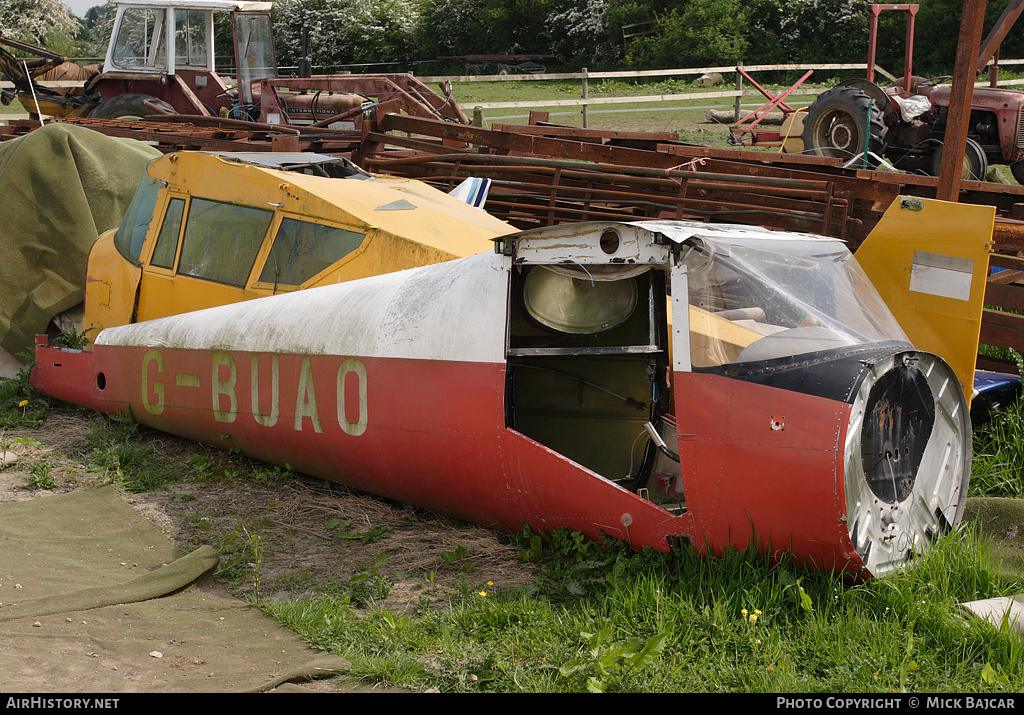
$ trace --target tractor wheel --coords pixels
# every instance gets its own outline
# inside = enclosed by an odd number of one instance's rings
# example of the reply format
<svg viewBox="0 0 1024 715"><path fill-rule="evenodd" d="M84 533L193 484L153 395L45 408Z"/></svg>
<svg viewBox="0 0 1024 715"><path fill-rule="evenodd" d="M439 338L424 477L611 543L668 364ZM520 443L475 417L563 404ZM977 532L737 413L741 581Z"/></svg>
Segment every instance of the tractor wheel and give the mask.
<svg viewBox="0 0 1024 715"><path fill-rule="evenodd" d="M1009 165L1010 170L1013 177L1017 182L1019 184L1024 185L1024 161L1017 161Z"/></svg>
<svg viewBox="0 0 1024 715"><path fill-rule="evenodd" d="M988 173L988 160L984 151L976 141L967 137L962 164L961 179L966 180L972 180L985 181ZM939 176L942 158L943 149L941 145L932 156L931 175Z"/></svg>
<svg viewBox="0 0 1024 715"><path fill-rule="evenodd" d="M864 91L851 87L838 86L821 94L810 107L804 121L803 140L806 153L820 156L838 158L846 162L863 153L866 148L869 153L865 164L870 168L876 168L885 145L884 139L887 131L883 118L884 107L878 107Z"/></svg>
<svg viewBox="0 0 1024 715"><path fill-rule="evenodd" d="M114 96L104 100L88 116L104 119L120 119L135 120L157 114L166 113L175 114L179 113L170 104L151 95L131 93ZM161 109L147 106L147 102Z"/></svg>

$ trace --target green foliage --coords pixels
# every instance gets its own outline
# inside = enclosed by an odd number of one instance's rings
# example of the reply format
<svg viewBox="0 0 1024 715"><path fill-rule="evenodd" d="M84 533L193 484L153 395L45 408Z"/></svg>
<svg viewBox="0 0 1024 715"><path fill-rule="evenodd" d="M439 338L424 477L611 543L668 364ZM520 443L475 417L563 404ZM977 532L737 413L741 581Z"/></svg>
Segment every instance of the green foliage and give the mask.
<svg viewBox="0 0 1024 715"><path fill-rule="evenodd" d="M585 689L590 692L603 692L621 683L632 674L652 665L664 650L667 634L662 631L645 640L634 638L613 641L610 627L605 627L594 633L581 632L580 636L585 643L583 654L558 668L559 674L573 683L575 691Z"/></svg>
<svg viewBox="0 0 1024 715"><path fill-rule="evenodd" d="M380 524L370 524L365 531L353 531L349 530L352 523L352 519L340 520L342 519L332 518L325 523L326 528L331 531L334 538L346 540L358 540L365 544L374 543L383 540L388 536L390 529L386 525Z"/></svg>
<svg viewBox="0 0 1024 715"><path fill-rule="evenodd" d="M101 472L107 480L125 491L137 493L153 490L179 478L179 465L173 463L161 454L140 426L128 416L112 416L96 426L88 439L90 447L90 465Z"/></svg>
<svg viewBox="0 0 1024 715"><path fill-rule="evenodd" d="M262 539L258 532L251 532L245 525L239 525L219 540L216 546L220 559L216 571L218 578L231 585L237 587L244 583L252 585L253 600L258 604L262 604L262 578L263 546Z"/></svg>
<svg viewBox="0 0 1024 715"><path fill-rule="evenodd" d="M13 378L0 378L0 430L22 429L39 426L50 404L49 399L37 392L30 384L31 366L21 369Z"/></svg>
<svg viewBox="0 0 1024 715"><path fill-rule="evenodd" d="M673 8L658 20L656 34L638 39L631 45L627 53L627 63L634 67L657 68L692 67L730 65L740 61L746 56L748 43L744 33L747 22L747 6L740 0L692 0L681 9Z"/></svg>
<svg viewBox="0 0 1024 715"><path fill-rule="evenodd" d="M83 331L79 331L76 327L72 326L71 328L58 334L53 341L53 346L67 349L82 350L88 347L90 340L88 336L91 332L95 331L96 327L91 327Z"/></svg>
<svg viewBox="0 0 1024 715"><path fill-rule="evenodd" d="M0 5L0 35L36 45L43 45L50 40L59 38L63 40L78 29L79 22L70 15L67 6L59 0L4 0Z"/></svg>
<svg viewBox="0 0 1024 715"><path fill-rule="evenodd" d="M431 59L441 56L476 54L524 54L528 53L547 54L551 52L551 39L548 15L561 4L553 0L523 0L519 2L506 2L502 0L425 0L415 34L420 58Z"/></svg>
<svg viewBox="0 0 1024 715"><path fill-rule="evenodd" d="M437 58L478 54L552 56L542 61L551 70L600 69L719 66L741 61L748 64L863 62L868 54L868 0L523 0L511 3L504 0L279 0L274 4L275 36L279 65L293 68L301 54L302 27L310 27L310 54L317 72L329 72L355 64L434 62ZM73 56L102 54L112 22L106 7L90 8L82 21L70 16L60 0L6 0L0 4L0 32ZM930 76L949 73L954 64L963 5L959 0L931 0L922 4L916 18L915 74ZM879 14L878 65L900 75L905 53L906 12L892 11ZM230 46L231 34L226 13L215 13L216 36L222 55ZM1002 57L1024 56L1024 34L1011 32L1001 47ZM993 0L986 5L985 31L991 28L1010 0ZM456 61L451 69L459 72L465 65Z"/></svg>
<svg viewBox="0 0 1024 715"><path fill-rule="evenodd" d="M275 39L278 63L283 66L294 66L301 55L303 27L309 26L309 43L308 52L317 73L331 72L338 66L353 63L370 63L407 61L414 55L413 34L419 18L419 6L412 0L382 0L378 2L361 2L357 0L279 0L274 7Z"/></svg>
<svg viewBox="0 0 1024 715"><path fill-rule="evenodd" d="M29 474L26 480L29 486L35 489L53 489L57 484L56 478L53 472L53 465L48 459L41 459L32 463L28 470Z"/></svg>
<svg viewBox="0 0 1024 715"><path fill-rule="evenodd" d="M971 489L972 495L1024 498L1024 400L1019 399L1004 409L995 413L987 423L976 426L974 432ZM1007 355L1016 361L1020 370L1024 370L1024 360L1019 353L1009 350Z"/></svg>
<svg viewBox="0 0 1024 715"><path fill-rule="evenodd" d="M475 567L473 563L467 559L468 555L468 551L467 547L463 545L459 545L452 551L448 551L442 552L441 557L444 562L451 568L468 572L472 571Z"/></svg>
<svg viewBox="0 0 1024 715"><path fill-rule="evenodd" d="M386 553L381 553L373 563L368 565L360 565L357 572L347 580L337 581L332 584L335 593L343 595L345 604L351 604L357 607L361 607L384 600L389 594L394 584L387 575L380 572L387 561Z"/></svg>

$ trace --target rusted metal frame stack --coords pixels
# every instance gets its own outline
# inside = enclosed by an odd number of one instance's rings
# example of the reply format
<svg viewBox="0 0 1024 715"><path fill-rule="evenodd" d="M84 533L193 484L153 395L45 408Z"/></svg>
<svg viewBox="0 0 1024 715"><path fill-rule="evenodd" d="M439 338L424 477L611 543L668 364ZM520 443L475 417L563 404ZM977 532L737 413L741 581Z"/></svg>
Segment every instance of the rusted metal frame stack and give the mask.
<svg viewBox="0 0 1024 715"><path fill-rule="evenodd" d="M490 178L493 183L487 209L520 227L593 219L681 218L722 222L752 223L844 237L849 230L848 198L837 191L831 178L812 175L794 177L779 169L756 173L720 160L706 172L698 163L662 150L663 144L654 144L652 150L576 138L540 136L535 129L520 132L513 129L490 130L388 114L380 119L375 130L366 131L358 160L369 170L427 180L448 187L469 176Z"/></svg>
<svg viewBox="0 0 1024 715"><path fill-rule="evenodd" d="M130 138L151 143L165 153L182 150L251 152L256 151L313 151L325 153L351 155L358 149L360 140L359 132L304 127L300 129L293 127L255 123L223 118L175 115L153 115L143 120L113 120L89 118L61 118L58 122L84 126L109 136ZM8 126L0 126L0 140L12 139L39 128L39 120L10 120Z"/></svg>

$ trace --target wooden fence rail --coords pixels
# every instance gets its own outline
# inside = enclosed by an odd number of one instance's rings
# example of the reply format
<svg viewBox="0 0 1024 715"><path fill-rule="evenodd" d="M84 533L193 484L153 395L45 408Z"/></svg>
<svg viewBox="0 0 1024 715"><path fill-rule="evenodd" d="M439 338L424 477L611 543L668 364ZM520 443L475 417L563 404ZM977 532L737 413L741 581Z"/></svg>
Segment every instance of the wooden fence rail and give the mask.
<svg viewBox="0 0 1024 715"><path fill-rule="evenodd" d="M586 68L576 73L532 73L500 75L453 75L419 76L420 80L428 84L448 82L463 84L486 82L525 82L561 80L580 80L582 97L578 98L545 100L473 103L472 107L479 110L569 107L581 107L585 120L589 107L616 104L674 103L698 100L733 100L734 104L744 97L764 97L757 89L743 89L742 76L736 72L738 66L721 66L717 67L683 68L656 70L590 72ZM591 97L588 90L590 80L621 80L681 76L698 76L715 73L736 75L736 89L635 96ZM738 65L747 73L808 70L867 70L867 63L827 63L813 64ZM38 84L52 88L69 88L81 86L81 82L64 81L43 81ZM799 87L789 96L815 96L825 90L811 87ZM1022 80L999 80L999 86L1024 84ZM1024 64L1024 60L1000 60L1001 65ZM878 72L891 80L896 78L885 70L876 66ZM0 80L0 88L13 88L13 83ZM987 86L989 81L977 82L975 86ZM722 102L722 107L733 103Z"/></svg>

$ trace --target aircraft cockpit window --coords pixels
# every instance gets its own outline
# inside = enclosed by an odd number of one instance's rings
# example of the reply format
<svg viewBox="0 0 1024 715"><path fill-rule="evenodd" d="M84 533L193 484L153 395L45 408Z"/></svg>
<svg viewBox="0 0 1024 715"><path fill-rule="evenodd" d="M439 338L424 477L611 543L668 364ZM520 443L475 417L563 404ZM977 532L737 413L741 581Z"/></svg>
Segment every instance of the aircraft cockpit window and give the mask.
<svg viewBox="0 0 1024 715"><path fill-rule="evenodd" d="M709 248L687 256L692 365L698 369L734 363L755 362L861 344L889 341L906 341L906 337L847 248L839 242L815 240L780 242L769 238L706 242Z"/></svg>
<svg viewBox="0 0 1024 715"><path fill-rule="evenodd" d="M196 198L191 198L179 260L178 273L238 287L245 285L252 270L258 252L273 218L272 211Z"/></svg>
<svg viewBox="0 0 1024 715"><path fill-rule="evenodd" d="M281 285L299 286L329 267L359 247L365 238L364 234L346 229L289 218L284 218L276 235L269 255L259 278L260 282Z"/></svg>
<svg viewBox="0 0 1024 715"><path fill-rule="evenodd" d="M184 211L185 201L181 198L174 198L169 201L168 205L153 254L150 260L151 265L169 269L173 269Z"/></svg>
<svg viewBox="0 0 1024 715"><path fill-rule="evenodd" d="M151 177L147 173L142 179L115 235L114 240L115 246L121 254L135 265L139 265L139 260L152 215L160 190L164 184L160 181Z"/></svg>

